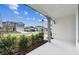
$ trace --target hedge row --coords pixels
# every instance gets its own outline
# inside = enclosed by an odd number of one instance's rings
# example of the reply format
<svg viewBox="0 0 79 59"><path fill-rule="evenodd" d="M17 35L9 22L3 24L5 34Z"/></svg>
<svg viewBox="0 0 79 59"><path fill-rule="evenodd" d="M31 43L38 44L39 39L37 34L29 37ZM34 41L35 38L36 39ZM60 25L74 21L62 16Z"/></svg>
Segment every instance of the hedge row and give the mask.
<svg viewBox="0 0 79 59"><path fill-rule="evenodd" d="M14 36L10 36L10 35L6 37L0 37L0 53L5 54L13 53L17 51L19 49L25 49L32 44L36 44L38 42L43 40L44 34L42 31L41 33L34 35L29 36L21 35L18 37Z"/></svg>

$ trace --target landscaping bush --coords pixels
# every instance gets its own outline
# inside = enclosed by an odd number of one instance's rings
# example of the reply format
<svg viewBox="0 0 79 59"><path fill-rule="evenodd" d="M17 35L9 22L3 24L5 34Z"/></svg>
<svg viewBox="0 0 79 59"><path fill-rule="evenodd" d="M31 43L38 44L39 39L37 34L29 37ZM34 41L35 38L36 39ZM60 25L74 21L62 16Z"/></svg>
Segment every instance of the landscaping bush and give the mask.
<svg viewBox="0 0 79 59"><path fill-rule="evenodd" d="M15 49L17 52L19 48L20 50L24 49L28 49L26 48L32 44L35 45L36 44L40 41L42 41L44 37L44 33L42 32L39 33L35 35L27 36L23 35L16 37L17 36L12 36L8 35L10 36L4 36L6 37L2 36L0 38L0 53L4 54L8 54L15 53Z"/></svg>
<svg viewBox="0 0 79 59"><path fill-rule="evenodd" d="M31 35L32 39L32 44L34 44L38 42L43 40L44 38L44 34L45 33L41 32L40 33L35 35Z"/></svg>
<svg viewBox="0 0 79 59"><path fill-rule="evenodd" d="M8 37L1 37L0 42L0 48L1 52L5 52L2 54L8 54L13 53L12 50L13 50L15 45L14 46L16 39L16 37L6 36Z"/></svg>
<svg viewBox="0 0 79 59"><path fill-rule="evenodd" d="M32 36L27 36L28 44L29 47L32 43Z"/></svg>
<svg viewBox="0 0 79 59"><path fill-rule="evenodd" d="M42 32L39 33L39 37L42 41L44 38L44 33Z"/></svg>
<svg viewBox="0 0 79 59"><path fill-rule="evenodd" d="M26 36L22 35L23 36L20 36L19 48L22 49L26 49L27 47L28 40Z"/></svg>
<svg viewBox="0 0 79 59"><path fill-rule="evenodd" d="M37 40L35 35L31 35L32 39L32 44L34 44L38 41Z"/></svg>
<svg viewBox="0 0 79 59"><path fill-rule="evenodd" d="M40 41L40 39L39 34L37 34L35 35L36 41L36 42Z"/></svg>

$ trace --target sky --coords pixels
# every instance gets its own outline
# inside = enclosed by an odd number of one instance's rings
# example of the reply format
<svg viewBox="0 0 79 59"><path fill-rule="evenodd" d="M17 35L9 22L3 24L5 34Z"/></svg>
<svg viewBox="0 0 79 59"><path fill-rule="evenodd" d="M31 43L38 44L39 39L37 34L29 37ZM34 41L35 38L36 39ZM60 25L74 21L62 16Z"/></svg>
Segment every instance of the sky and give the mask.
<svg viewBox="0 0 79 59"><path fill-rule="evenodd" d="M36 11L24 4L0 4L0 20L2 20L2 22L7 21L21 22L22 22L26 25L24 26L37 26L42 25L42 20L43 18L45 22L46 21L46 17Z"/></svg>

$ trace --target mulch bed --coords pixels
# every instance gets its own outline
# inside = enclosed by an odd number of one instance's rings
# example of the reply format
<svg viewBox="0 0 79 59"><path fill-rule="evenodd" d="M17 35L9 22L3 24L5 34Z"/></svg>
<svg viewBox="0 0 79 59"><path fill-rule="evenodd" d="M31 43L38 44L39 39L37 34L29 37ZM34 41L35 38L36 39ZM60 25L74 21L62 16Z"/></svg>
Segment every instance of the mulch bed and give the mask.
<svg viewBox="0 0 79 59"><path fill-rule="evenodd" d="M37 42L37 43L33 45L34 44L30 45L27 49L22 49L17 52L11 55L25 55L33 50L46 43L47 42L49 41L45 40L42 40L44 41Z"/></svg>

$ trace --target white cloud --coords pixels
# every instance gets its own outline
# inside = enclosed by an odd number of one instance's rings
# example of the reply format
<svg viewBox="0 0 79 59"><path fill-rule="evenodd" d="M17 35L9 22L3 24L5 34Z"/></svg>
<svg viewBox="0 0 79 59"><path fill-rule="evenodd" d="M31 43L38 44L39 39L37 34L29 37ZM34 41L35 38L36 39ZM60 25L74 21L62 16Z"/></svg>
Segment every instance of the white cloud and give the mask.
<svg viewBox="0 0 79 59"><path fill-rule="evenodd" d="M24 14L27 15L29 13L26 11L24 11Z"/></svg>
<svg viewBox="0 0 79 59"><path fill-rule="evenodd" d="M35 21L36 20L33 16L33 18L28 17L28 18L25 19L27 20L31 20Z"/></svg>
<svg viewBox="0 0 79 59"><path fill-rule="evenodd" d="M19 15L18 9L19 5L17 4L8 4L8 7L12 10L13 10L14 13L18 15Z"/></svg>
<svg viewBox="0 0 79 59"><path fill-rule="evenodd" d="M18 15L19 15L19 12L18 11L14 11L15 14Z"/></svg>
<svg viewBox="0 0 79 59"><path fill-rule="evenodd" d="M47 22L47 19L45 19L43 20Z"/></svg>
<svg viewBox="0 0 79 59"><path fill-rule="evenodd" d="M41 13L40 16L43 16Z"/></svg>
<svg viewBox="0 0 79 59"><path fill-rule="evenodd" d="M3 21L3 22L7 20L5 19L1 21Z"/></svg>
<svg viewBox="0 0 79 59"><path fill-rule="evenodd" d="M8 4L8 7L13 10L17 10L19 6L20 5L14 4Z"/></svg>
<svg viewBox="0 0 79 59"><path fill-rule="evenodd" d="M43 21L39 19L38 21L40 22Z"/></svg>

